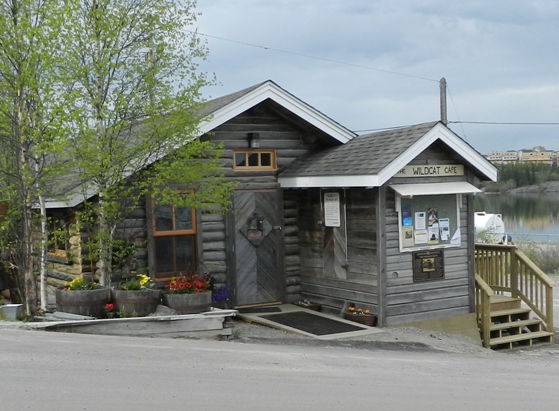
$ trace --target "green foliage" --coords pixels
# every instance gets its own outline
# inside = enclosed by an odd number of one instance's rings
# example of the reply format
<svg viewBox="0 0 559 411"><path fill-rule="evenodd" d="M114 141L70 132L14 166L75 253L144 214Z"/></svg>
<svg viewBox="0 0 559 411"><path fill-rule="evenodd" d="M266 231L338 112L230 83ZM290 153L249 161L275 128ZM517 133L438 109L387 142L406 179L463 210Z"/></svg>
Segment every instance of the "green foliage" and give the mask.
<svg viewBox="0 0 559 411"><path fill-rule="evenodd" d="M144 290L153 289L154 283L150 277L144 274L138 274L133 278L129 279L121 284L121 289L131 291Z"/></svg>
<svg viewBox="0 0 559 411"><path fill-rule="evenodd" d="M0 43L0 146L0 187L3 199L9 202L11 210L3 226L9 228L1 234L2 242L13 250L18 271L22 277L18 282L21 293L24 297L27 311L33 314L36 303L34 263L35 254L40 256L47 241L46 230L37 230L34 225L36 221L33 206L41 203L41 198L52 190L54 177L64 172L64 165L61 161L54 167L54 160L63 153L65 130L61 121L66 111L60 108L61 88L57 86L54 74L60 63L57 57L57 51L61 50L59 41L62 32L64 3L56 0L13 0L0 3L0 32L2 36ZM35 242L38 237L41 241Z"/></svg>
<svg viewBox="0 0 559 411"><path fill-rule="evenodd" d="M559 270L559 244L539 244L533 241L520 243L520 250L541 269L545 274L556 274Z"/></svg>
<svg viewBox="0 0 559 411"><path fill-rule="evenodd" d="M559 172L556 167L552 167L548 164L536 163L507 163L499 166L499 180L502 182L506 182L509 186L520 187L532 185L538 185L545 182L559 179Z"/></svg>
<svg viewBox="0 0 559 411"><path fill-rule="evenodd" d="M197 61L205 59L207 50L194 33L185 30L196 22L195 1L141 0L131 2L124 0L93 0L89 2L74 2L69 5L67 18L80 23L68 27L64 40L65 64L57 75L62 83L71 85L66 94L68 107L72 107L71 116L67 117L66 126L72 135L70 150L77 176L91 185L98 194L95 206L87 210L89 216L81 221L91 228L90 261L98 261L102 284L108 284L115 260L122 260L115 238L117 225L125 219L132 205L144 200L148 194L161 198L170 204L197 207L227 207L232 189L220 174L219 147L195 138L202 105L200 89L214 81L197 71ZM188 195L178 195L176 188L189 189Z"/></svg>

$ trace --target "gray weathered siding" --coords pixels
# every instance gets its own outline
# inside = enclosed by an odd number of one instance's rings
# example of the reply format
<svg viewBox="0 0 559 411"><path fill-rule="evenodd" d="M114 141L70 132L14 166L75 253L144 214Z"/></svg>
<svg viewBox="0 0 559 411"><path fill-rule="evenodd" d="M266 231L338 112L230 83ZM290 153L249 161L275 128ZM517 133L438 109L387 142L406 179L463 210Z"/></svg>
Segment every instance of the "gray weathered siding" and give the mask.
<svg viewBox="0 0 559 411"><path fill-rule="evenodd" d="M346 190L341 197L343 203L340 210L345 211L347 234L347 266L345 279L328 276L331 271L326 269L325 265L330 259L324 249L324 232L330 228L324 228L321 198L323 192L317 188L298 191L299 205L299 233L302 289L303 297L322 304L324 312L339 313L345 302L353 302L376 313L378 309L378 261L377 246L376 197L375 190L356 189Z"/></svg>
<svg viewBox="0 0 559 411"><path fill-rule="evenodd" d="M399 247L398 218L395 208L395 192L387 188L386 217L386 301L386 325L391 325L470 313L471 305L470 283L471 285L468 239L472 235L469 214L474 212L467 207L473 203L468 200L468 196L463 194L460 215L461 243L460 247L444 248L445 279L441 280L436 280L420 283L413 283L412 252L400 252ZM448 155L447 149L441 144L434 144L409 164L458 164L459 160ZM393 179L387 184L396 183L429 183L456 181L465 181L469 178L468 173L462 177Z"/></svg>

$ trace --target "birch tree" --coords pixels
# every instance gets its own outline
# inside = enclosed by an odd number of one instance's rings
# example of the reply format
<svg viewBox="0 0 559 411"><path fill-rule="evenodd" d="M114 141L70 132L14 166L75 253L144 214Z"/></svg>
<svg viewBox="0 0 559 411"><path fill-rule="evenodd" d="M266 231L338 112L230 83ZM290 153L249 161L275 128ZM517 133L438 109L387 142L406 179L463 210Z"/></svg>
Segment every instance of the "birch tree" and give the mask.
<svg viewBox="0 0 559 411"><path fill-rule="evenodd" d="M36 280L34 270L36 253L40 258L41 276L40 284L42 308L46 305L46 270L45 263L47 231L44 195L48 181L52 180L54 168L49 167L49 162L63 147L56 110L56 93L53 81L53 70L62 15L59 1L53 0L3 0L0 4L0 100L0 136L1 148L0 177L2 181L4 198L10 202L9 224L16 251L18 268L23 278L23 287L27 314L32 315L37 308ZM40 236L35 235L36 219L34 209L37 205L41 212ZM40 249L36 252L36 243Z"/></svg>
<svg viewBox="0 0 559 411"><path fill-rule="evenodd" d="M65 63L60 72L62 82L71 86L67 94L72 112L68 127L73 133L72 157L76 159L76 170L80 180L87 181L88 193L96 193L94 208L96 225L94 250L101 284L108 285L111 277L112 248L116 228L126 215L127 206L141 200L148 192L170 203L198 207L210 204L227 205L231 187L219 180L218 171L220 167L214 145L195 139L201 104L200 89L213 80L198 70L197 62L206 57L207 51L192 29L196 21L195 1L165 0L78 0L72 3L71 24L64 36ZM179 195L168 186L171 181L194 189L187 195ZM141 178L131 178L141 173Z"/></svg>

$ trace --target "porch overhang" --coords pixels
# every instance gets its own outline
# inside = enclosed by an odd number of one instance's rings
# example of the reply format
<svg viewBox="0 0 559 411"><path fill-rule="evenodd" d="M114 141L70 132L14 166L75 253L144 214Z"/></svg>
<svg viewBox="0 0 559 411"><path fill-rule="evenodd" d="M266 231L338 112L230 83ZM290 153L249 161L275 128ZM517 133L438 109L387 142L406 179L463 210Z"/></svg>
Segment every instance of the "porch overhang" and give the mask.
<svg viewBox="0 0 559 411"><path fill-rule="evenodd" d="M307 176L279 177L278 182L282 188L339 188L362 187L379 187L379 180L378 175L339 175L337 176Z"/></svg>
<svg viewBox="0 0 559 411"><path fill-rule="evenodd" d="M388 186L391 188L403 197L412 197L418 195L430 195L453 194L474 194L482 191L470 183L462 181L462 182L427 183L413 184L393 184Z"/></svg>

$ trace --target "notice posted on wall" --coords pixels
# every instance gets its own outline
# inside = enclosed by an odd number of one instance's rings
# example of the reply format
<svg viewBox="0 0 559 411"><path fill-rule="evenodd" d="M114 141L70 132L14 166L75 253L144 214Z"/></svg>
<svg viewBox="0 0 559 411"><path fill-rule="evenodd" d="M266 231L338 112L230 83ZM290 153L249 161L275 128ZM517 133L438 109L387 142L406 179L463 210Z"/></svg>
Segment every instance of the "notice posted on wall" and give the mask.
<svg viewBox="0 0 559 411"><path fill-rule="evenodd" d="M340 210L340 197L339 193L333 192L335 193L324 193L324 216L325 226L332 227L341 227Z"/></svg>
<svg viewBox="0 0 559 411"><path fill-rule="evenodd" d="M428 242L428 234L427 230L416 230L415 233L415 243L416 245L423 244L427 244Z"/></svg>
<svg viewBox="0 0 559 411"><path fill-rule="evenodd" d="M446 242L450 240L450 223L448 218L440 218L439 220L440 236L440 240L444 242Z"/></svg>
<svg viewBox="0 0 559 411"><path fill-rule="evenodd" d="M409 226L406 226L402 228L403 242L403 246L406 247L412 247L415 245L414 236L414 232L413 227Z"/></svg>
<svg viewBox="0 0 559 411"><path fill-rule="evenodd" d="M426 227L426 213L424 212L416 212L415 215L415 229L418 230L424 230Z"/></svg>

